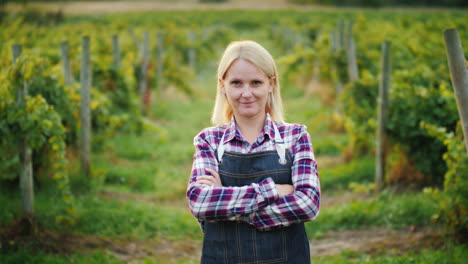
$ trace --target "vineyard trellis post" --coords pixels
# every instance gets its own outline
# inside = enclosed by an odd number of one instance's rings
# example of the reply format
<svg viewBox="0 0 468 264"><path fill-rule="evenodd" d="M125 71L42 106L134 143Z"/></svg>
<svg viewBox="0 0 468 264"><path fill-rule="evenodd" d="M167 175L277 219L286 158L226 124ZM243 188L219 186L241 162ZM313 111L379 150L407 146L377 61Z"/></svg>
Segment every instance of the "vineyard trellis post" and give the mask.
<svg viewBox="0 0 468 264"><path fill-rule="evenodd" d="M82 36L82 50L81 71L80 75L81 85L81 105L80 109L81 123L81 163L83 172L88 176L91 176L90 160L91 148L91 124L90 101L90 92L92 80L91 62L90 55L90 41L89 36Z"/></svg>
<svg viewBox="0 0 468 264"><path fill-rule="evenodd" d="M314 55L315 59L314 58L313 75L312 79L317 82L321 81L320 80L320 69L321 65L319 57L320 56ZM316 37L316 41L320 39L321 37L321 31L319 30L318 29Z"/></svg>
<svg viewBox="0 0 468 264"><path fill-rule="evenodd" d="M286 46L285 44L286 50L292 50L294 47L296 39L294 33L290 27L284 27L283 30L284 39L286 40Z"/></svg>
<svg viewBox="0 0 468 264"><path fill-rule="evenodd" d="M195 40L195 33L191 30L189 30L187 34L188 34L187 36L189 44L188 55L188 60L190 68L194 70L195 73L196 67L196 59Z"/></svg>
<svg viewBox="0 0 468 264"><path fill-rule="evenodd" d="M391 46L391 41L384 41L382 45L382 64L380 82L379 86L378 109L377 139L376 140L376 166L375 183L377 190L381 190L384 186L385 166L385 144L386 136L385 127L387 119L388 111L388 91L390 86L391 64L391 54L390 50Z"/></svg>
<svg viewBox="0 0 468 264"><path fill-rule="evenodd" d="M115 69L119 69L120 65L120 59L121 61L120 54L119 39L117 34L114 34L112 37L112 41L113 59L113 65Z"/></svg>
<svg viewBox="0 0 468 264"><path fill-rule="evenodd" d="M34 194L33 181L32 158L32 152L31 148L27 144L27 137L23 136L19 142L20 177L20 187L22 203L22 209L24 214L29 218L34 217ZM25 105L26 101L27 92L27 88L26 81L23 79L20 87L18 87L17 100L17 106ZM18 58L22 52L22 47L17 44L12 44L12 55L13 59L12 64L16 64ZM23 78L23 76L19 77Z"/></svg>
<svg viewBox="0 0 468 264"><path fill-rule="evenodd" d="M147 100L145 99L145 95L146 95L148 91L147 72L149 56L149 34L148 32L144 32L143 36L142 51L142 62L140 76L139 85L140 83L139 91L141 106L141 113L144 114L145 112L145 107Z"/></svg>
<svg viewBox="0 0 468 264"><path fill-rule="evenodd" d="M157 88L161 96L162 92L163 78L163 57L164 47L163 45L164 41L164 37L162 33L163 32L158 32L157 35Z"/></svg>
<svg viewBox="0 0 468 264"><path fill-rule="evenodd" d="M332 54L337 54L339 57L344 46L344 23L343 19L338 19L338 26L337 37L335 32L332 32L331 37L331 43L330 41L331 46ZM337 111L340 113L342 112L342 108L339 99L344 86L343 81L341 77L338 61L336 61L331 67L332 71L336 74L336 78L335 89L336 93L335 98ZM338 56L336 59L338 60Z"/></svg>
<svg viewBox="0 0 468 264"><path fill-rule="evenodd" d="M339 19L338 24L338 38L336 42L336 52L341 55L341 52L344 46L344 23L343 19ZM336 98L337 102L339 101L339 97L344 86L343 81L341 78L340 70L338 66L338 65L335 64L335 71L337 76L336 91Z"/></svg>
<svg viewBox="0 0 468 264"><path fill-rule="evenodd" d="M352 32L353 24L351 20L348 24L348 31L346 45L346 50L348 62L348 74L351 82L359 79L358 67L357 63L356 54L356 48L355 43L353 39L353 34Z"/></svg>
<svg viewBox="0 0 468 264"><path fill-rule="evenodd" d="M337 46L336 32L334 31L330 31L330 47L331 53L335 53L337 50L338 49Z"/></svg>
<svg viewBox="0 0 468 264"><path fill-rule="evenodd" d="M466 60L458 33L456 29L448 29L444 31L444 37L449 68L453 87L455 94L458 110L460 116L464 138L465 149L468 153L468 70L466 64Z"/></svg>
<svg viewBox="0 0 468 264"><path fill-rule="evenodd" d="M142 52L141 48L142 49L140 42L139 42L133 29L129 29L128 31L134 43L134 44L138 50L138 52L142 53L140 52Z"/></svg>
<svg viewBox="0 0 468 264"><path fill-rule="evenodd" d="M344 28L344 21L343 19L339 19L338 24L338 50L339 50L343 49L345 45Z"/></svg>
<svg viewBox="0 0 468 264"><path fill-rule="evenodd" d="M69 46L68 42L64 41L60 43L61 54L63 67L64 77L64 81L65 85L70 85L73 83L73 79L70 62L69 55Z"/></svg>

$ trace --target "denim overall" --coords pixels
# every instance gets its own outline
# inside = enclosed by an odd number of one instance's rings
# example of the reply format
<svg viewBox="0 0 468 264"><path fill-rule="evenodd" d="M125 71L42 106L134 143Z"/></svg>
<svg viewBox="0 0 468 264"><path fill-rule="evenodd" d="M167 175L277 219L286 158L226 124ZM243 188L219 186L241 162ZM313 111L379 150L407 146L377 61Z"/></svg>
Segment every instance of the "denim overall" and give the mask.
<svg viewBox="0 0 468 264"><path fill-rule="evenodd" d="M260 231L246 223L230 221L219 221L215 222L203 222L204 237L201 264L208 264L305 264L310 263L310 252L308 240L303 223L294 224L287 227L277 228L270 231ZM268 151L246 154L233 153L229 152L224 153L224 145L221 144L217 151L219 166L219 173L223 186L242 186L260 182L270 176L277 184L292 184L291 177L292 158L289 152L286 153L284 144L275 124L275 142L276 151ZM225 141L223 136L221 142Z"/></svg>

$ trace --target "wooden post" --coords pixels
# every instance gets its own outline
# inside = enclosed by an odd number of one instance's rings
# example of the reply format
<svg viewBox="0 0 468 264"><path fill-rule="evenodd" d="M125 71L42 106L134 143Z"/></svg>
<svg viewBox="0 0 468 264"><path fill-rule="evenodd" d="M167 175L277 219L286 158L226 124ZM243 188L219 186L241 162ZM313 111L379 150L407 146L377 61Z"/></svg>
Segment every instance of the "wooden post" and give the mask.
<svg viewBox="0 0 468 264"><path fill-rule="evenodd" d="M90 54L90 41L89 36L83 36L82 41L82 50L81 73L80 77L81 81L81 109L80 113L81 117L81 163L83 172L88 176L92 175L91 174L90 164L91 144L91 126L90 103L90 92L92 80L92 76Z"/></svg>
<svg viewBox="0 0 468 264"><path fill-rule="evenodd" d="M358 72L358 67L357 63L356 54L355 44L353 38L352 31L353 23L349 21L348 26L348 32L347 36L346 47L348 71L349 78L351 82L359 79Z"/></svg>
<svg viewBox="0 0 468 264"><path fill-rule="evenodd" d="M286 33L287 31L286 37L287 35L286 40L288 40L288 50L292 50L295 47L297 39L296 34L290 27L286 27Z"/></svg>
<svg viewBox="0 0 468 264"><path fill-rule="evenodd" d="M302 32L292 31L294 37L293 48L299 45L300 46L304 46L302 42L304 41L302 41L302 37L304 34Z"/></svg>
<svg viewBox="0 0 468 264"><path fill-rule="evenodd" d="M157 35L157 88L160 94L162 94L163 76L163 57L164 47L163 45L164 41L162 32L158 32Z"/></svg>
<svg viewBox="0 0 468 264"><path fill-rule="evenodd" d="M33 182L32 157L32 152L31 148L27 144L27 137L21 137L19 144L20 176L20 188L22 203L22 208L23 212L28 218L32 218L34 215L34 191ZM25 105L25 101L27 94L27 87L26 82L27 81L23 80L21 87L18 87L17 100L17 106ZM12 44L12 64L15 65L17 58L22 54L22 47L17 44Z"/></svg>
<svg viewBox="0 0 468 264"><path fill-rule="evenodd" d="M341 105L339 101L340 94L343 89L343 84L340 75L339 70L335 62L331 66L331 70L335 73L337 78L335 84L335 96L336 108L339 113L343 112L342 111ZM331 31L330 34L330 40L331 50L332 54L336 54L340 52L341 50L340 41L341 35L342 33L340 28L339 30L338 39L335 31ZM342 26L342 20L340 20L340 26Z"/></svg>
<svg viewBox="0 0 468 264"><path fill-rule="evenodd" d="M61 54L63 67L64 79L65 86L66 85L70 85L73 83L73 79L69 57L69 47L68 42L64 41L60 43Z"/></svg>
<svg viewBox="0 0 468 264"><path fill-rule="evenodd" d="M345 46L344 27L344 23L343 19L339 19L338 32L338 37L337 48L341 55L342 48L343 50ZM339 73L339 69L337 68L336 67L338 77L338 81L336 85L336 96L338 104L338 111L340 112L342 111L341 106L339 102L339 97L342 91L344 86L343 81Z"/></svg>
<svg viewBox="0 0 468 264"><path fill-rule="evenodd" d="M344 27L344 23L343 19L339 19L338 30L338 50L340 50L344 48L345 46Z"/></svg>
<svg viewBox="0 0 468 264"><path fill-rule="evenodd" d="M342 110L339 101L340 95L344 87L343 83L340 78L339 75L338 69L335 65L335 70L338 76L338 80L336 84L336 99L338 103L338 111L341 112Z"/></svg>
<svg viewBox="0 0 468 264"><path fill-rule="evenodd" d="M188 55L189 66L195 71L196 71L195 66L196 68L196 59L195 43L195 35L193 31L191 30L189 30L187 36L189 44Z"/></svg>
<svg viewBox="0 0 468 264"><path fill-rule="evenodd" d="M330 31L330 48L332 53L333 53L337 52L338 48L337 43L336 32L334 31Z"/></svg>
<svg viewBox="0 0 468 264"><path fill-rule="evenodd" d="M140 42L139 42L137 37L136 36L135 31L134 33L133 29L129 29L129 33L134 42L134 43L137 48L139 53L143 52L142 51L142 48Z"/></svg>
<svg viewBox="0 0 468 264"><path fill-rule="evenodd" d="M21 45L15 44L13 44L11 48L12 48L12 64L14 65L16 63L16 59L20 56L22 52L22 48Z"/></svg>
<svg viewBox="0 0 468 264"><path fill-rule="evenodd" d="M319 58L319 56L315 56L314 64L313 68L312 79L317 82L320 82L320 70L321 64Z"/></svg>
<svg viewBox="0 0 468 264"><path fill-rule="evenodd" d="M148 87L147 86L147 76L149 48L149 34L148 32L144 32L143 36L142 51L142 62L140 75L139 90L140 99L141 105L141 113L144 114L145 112L145 95L147 91Z"/></svg>
<svg viewBox="0 0 468 264"><path fill-rule="evenodd" d="M452 83L455 93L456 100L461 121L464 138L465 149L468 153L468 72L463 50L458 33L456 29L448 29L444 31L444 37L448 62Z"/></svg>
<svg viewBox="0 0 468 264"><path fill-rule="evenodd" d="M120 61L121 61L119 44L118 35L116 34L115 33L112 37L113 58L113 65L115 69L119 69L120 65Z"/></svg>
<svg viewBox="0 0 468 264"><path fill-rule="evenodd" d="M13 65L17 63L16 62L17 58L21 55L22 51L22 46L17 44L13 44L11 48L12 50L12 63ZM24 85L21 87L17 90L17 105L23 103L26 96L26 87Z"/></svg>
<svg viewBox="0 0 468 264"><path fill-rule="evenodd" d="M382 48L382 73L380 79L379 91L378 106L378 120L376 150L376 169L375 182L377 190L381 190L384 186L385 166L385 156L384 143L386 138L385 127L387 119L388 97L388 92L390 85L390 74L391 69L390 52L391 43L388 41L384 41Z"/></svg>
<svg viewBox="0 0 468 264"><path fill-rule="evenodd" d="M319 82L320 80L320 68L321 64L320 63L319 56L317 56L314 52L314 63L312 71L312 80L315 82ZM319 30L317 30L315 41L316 42L320 41L321 37L321 31ZM308 49L313 49L313 45L312 40L308 39L308 40L306 43Z"/></svg>

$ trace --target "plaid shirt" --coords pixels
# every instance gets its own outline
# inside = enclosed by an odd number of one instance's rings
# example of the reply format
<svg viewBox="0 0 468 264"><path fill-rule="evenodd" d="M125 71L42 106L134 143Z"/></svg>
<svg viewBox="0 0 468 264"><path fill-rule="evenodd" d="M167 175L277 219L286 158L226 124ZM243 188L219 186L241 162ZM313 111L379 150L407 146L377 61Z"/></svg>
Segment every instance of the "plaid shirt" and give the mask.
<svg viewBox="0 0 468 264"><path fill-rule="evenodd" d="M318 215L320 204L320 184L310 138L305 126L296 124L276 123L278 129L285 143L286 147L293 156L292 175L292 180L294 187L294 193L280 198L272 178L269 177L261 182L239 187L226 187L203 186L195 182L198 176L209 175L204 169L210 168L218 172L218 162L215 153L225 132L224 144L227 152L244 153L254 153L258 152L276 150L273 140L275 135L272 118L267 114L264 128L252 145L245 141L237 128L233 117L230 123L224 126L207 128L200 132L194 139L195 151L192 170L186 195L189 201L189 206L192 213L199 221L239 221L247 223L261 230L269 230L273 228L285 226L314 219Z"/></svg>

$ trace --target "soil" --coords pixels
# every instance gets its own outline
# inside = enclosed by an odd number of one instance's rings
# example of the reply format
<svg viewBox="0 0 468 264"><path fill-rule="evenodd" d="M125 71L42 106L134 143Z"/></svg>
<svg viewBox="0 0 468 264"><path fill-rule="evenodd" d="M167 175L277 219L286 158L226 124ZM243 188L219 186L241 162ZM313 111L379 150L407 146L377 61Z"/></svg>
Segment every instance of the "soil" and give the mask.
<svg viewBox="0 0 468 264"><path fill-rule="evenodd" d="M310 241L311 247L311 252L312 256L322 256L337 255L344 251L354 251L374 255L386 254L387 255L398 255L413 251L417 251L421 249L431 249L443 247L443 242L441 234L439 231L429 229L421 230L417 230L417 227L412 226L405 230L392 230L385 228L366 230L352 230L328 232L323 239L317 240L314 239Z"/></svg>

